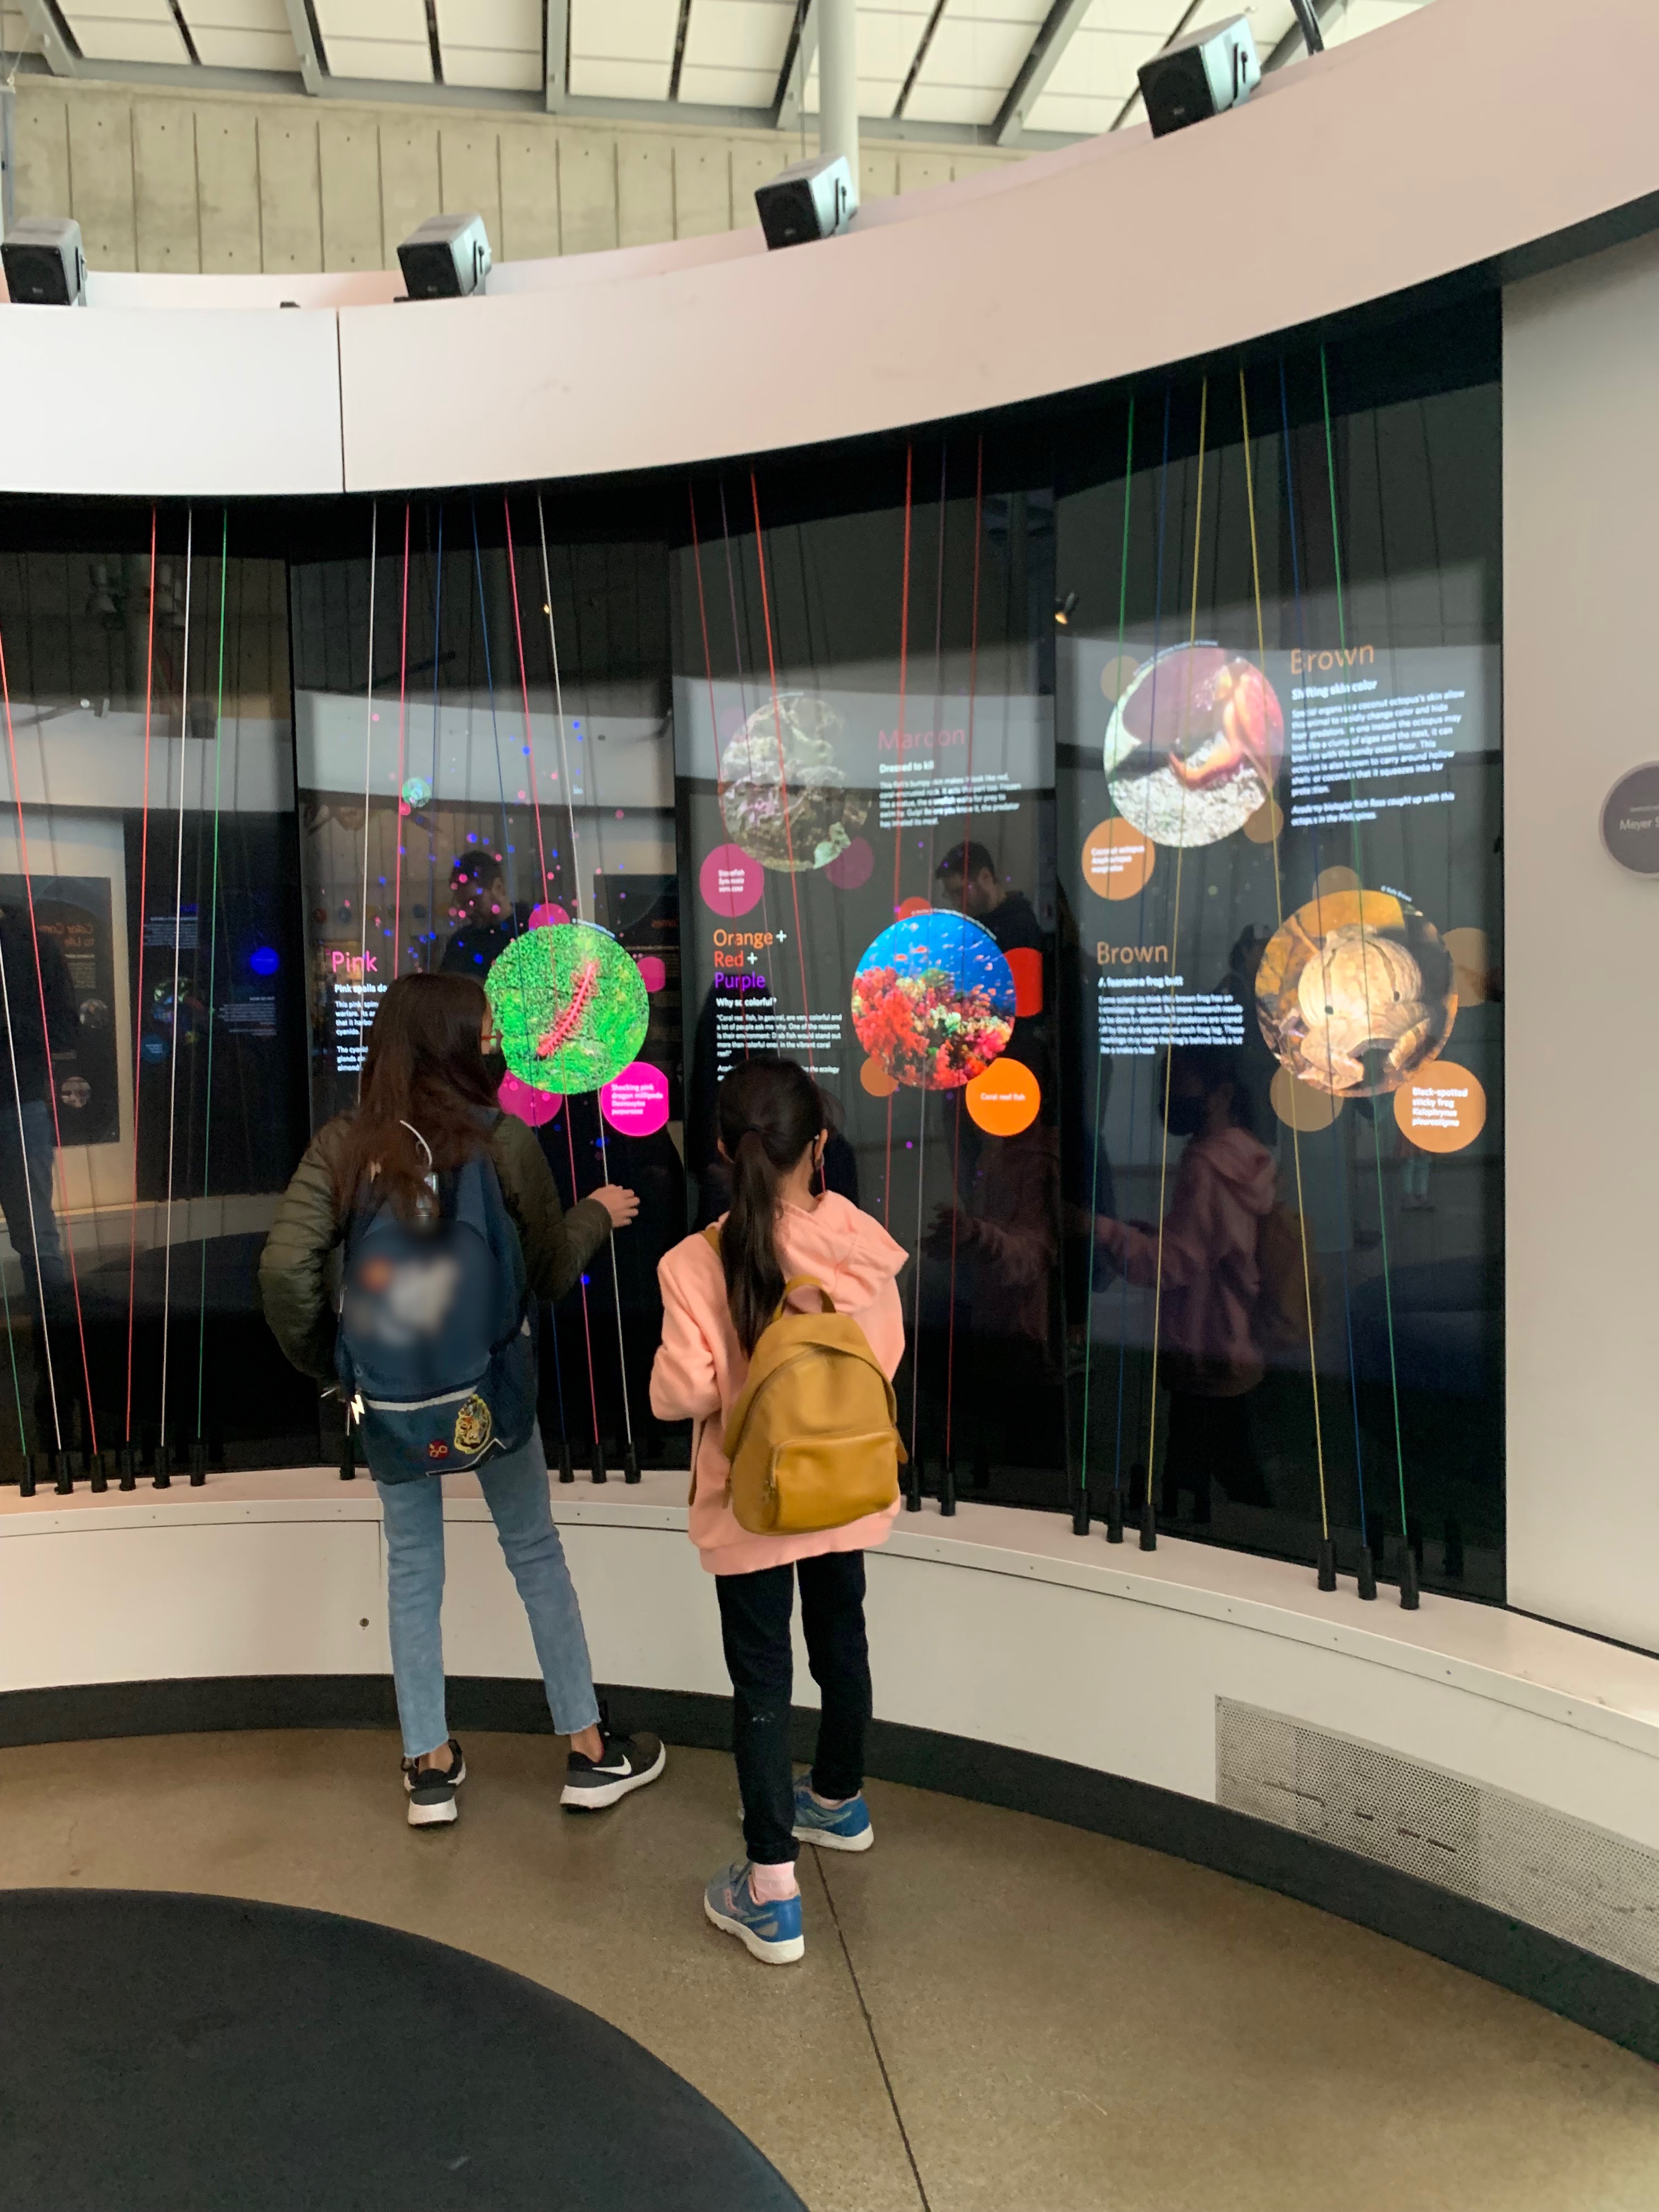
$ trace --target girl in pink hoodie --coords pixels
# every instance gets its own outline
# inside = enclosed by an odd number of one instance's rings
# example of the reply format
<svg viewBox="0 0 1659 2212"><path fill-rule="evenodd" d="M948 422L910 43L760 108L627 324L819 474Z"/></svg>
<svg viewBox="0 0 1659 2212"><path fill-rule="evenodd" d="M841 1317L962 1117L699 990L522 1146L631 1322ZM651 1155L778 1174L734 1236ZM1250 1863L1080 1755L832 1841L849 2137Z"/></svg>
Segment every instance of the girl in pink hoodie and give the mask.
<svg viewBox="0 0 1659 2212"><path fill-rule="evenodd" d="M707 1917L770 1964L798 1960L805 1951L795 1863L802 1839L831 1849L865 1850L874 1838L862 1791L865 1737L872 1707L864 1612L864 1550L884 1541L897 1506L836 1528L780 1538L744 1532L732 1512L722 1438L756 1343L795 1275L811 1276L860 1327L890 1379L903 1352L903 1324L896 1279L907 1255L876 1222L836 1194L813 1192L828 1134L823 1103L812 1079L793 1060L755 1058L733 1071L718 1092L719 1150L732 1168L732 1204L720 1224L720 1249L704 1235L685 1238L659 1262L665 1330L652 1375L651 1405L661 1419L694 1420L690 1534L717 1583L724 1649L734 1692L734 1741L748 1857L716 1875L704 1893ZM787 1739L793 1676L790 1625L797 1578L810 1666L823 1700L816 1758L810 1776L794 1780Z"/></svg>

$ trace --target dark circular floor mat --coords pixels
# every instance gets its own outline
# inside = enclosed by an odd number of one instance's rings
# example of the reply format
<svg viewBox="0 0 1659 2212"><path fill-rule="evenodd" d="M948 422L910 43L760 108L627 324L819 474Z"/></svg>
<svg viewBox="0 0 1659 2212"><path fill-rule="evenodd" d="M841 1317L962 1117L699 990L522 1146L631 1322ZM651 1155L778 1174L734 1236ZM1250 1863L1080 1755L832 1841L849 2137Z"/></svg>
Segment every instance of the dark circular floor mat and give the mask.
<svg viewBox="0 0 1659 2212"><path fill-rule="evenodd" d="M805 2212L799 2198L758 2151L699 2093L631 2039L579 2005L471 1955L361 1920L239 1899L146 1892L32 1890L0 1893L0 2209L15 2212ZM733 2065L765 2063L754 2051L731 2054Z"/></svg>

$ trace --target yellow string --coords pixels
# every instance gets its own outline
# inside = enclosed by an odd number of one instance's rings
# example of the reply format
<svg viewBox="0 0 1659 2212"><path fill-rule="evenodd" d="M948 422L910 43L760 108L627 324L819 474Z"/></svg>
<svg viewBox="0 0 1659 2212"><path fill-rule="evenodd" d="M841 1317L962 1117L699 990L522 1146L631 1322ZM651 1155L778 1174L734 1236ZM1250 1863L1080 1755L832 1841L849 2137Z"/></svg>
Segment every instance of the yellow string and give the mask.
<svg viewBox="0 0 1659 2212"><path fill-rule="evenodd" d="M1323 1539L1329 1540L1329 1524L1316 1354L1315 1328L1306 1218L1297 1127L1293 1119L1291 1122L1298 1218L1304 1266L1317 1474ZM1254 504L1253 475L1245 375L1241 367L1239 379L1243 452L1249 521L1253 586L1259 655L1265 683L1265 641L1262 620L1257 528ZM1278 805L1272 789L1265 794L1273 834L1269 841L1273 857L1276 927L1283 927L1284 915L1278 847L1278 825L1271 821Z"/></svg>
<svg viewBox="0 0 1659 2212"><path fill-rule="evenodd" d="M1176 878L1170 941L1169 1035L1167 1039L1158 1214L1154 1310L1146 1481L1146 1503L1152 1504L1155 1465L1158 1376L1170 1089L1170 1060L1174 1046L1176 964L1179 951L1178 936L1183 860L1186 787L1183 783L1177 830ZM1191 649L1195 641L1200 582L1200 562L1207 412L1207 375L1201 387L1195 507L1194 574L1187 678L1188 711L1192 681Z"/></svg>

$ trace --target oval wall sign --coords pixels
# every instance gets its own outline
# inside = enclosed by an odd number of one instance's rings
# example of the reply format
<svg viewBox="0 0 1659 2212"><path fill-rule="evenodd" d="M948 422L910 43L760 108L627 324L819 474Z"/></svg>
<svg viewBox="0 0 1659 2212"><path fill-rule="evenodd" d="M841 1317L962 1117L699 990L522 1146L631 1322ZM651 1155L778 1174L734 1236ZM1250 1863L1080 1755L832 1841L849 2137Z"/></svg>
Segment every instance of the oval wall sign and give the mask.
<svg viewBox="0 0 1659 2212"><path fill-rule="evenodd" d="M1659 764L1648 763L1627 772L1613 787L1604 803L1601 816L1601 838L1612 858L1628 871L1647 876L1659 875Z"/></svg>

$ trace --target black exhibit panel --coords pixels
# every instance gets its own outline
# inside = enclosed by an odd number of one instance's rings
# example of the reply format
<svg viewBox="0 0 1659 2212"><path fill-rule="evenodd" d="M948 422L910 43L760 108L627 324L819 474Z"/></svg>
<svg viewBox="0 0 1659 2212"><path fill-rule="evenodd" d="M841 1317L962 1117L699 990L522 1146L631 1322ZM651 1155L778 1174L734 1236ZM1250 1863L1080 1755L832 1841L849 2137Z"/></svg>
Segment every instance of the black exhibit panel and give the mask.
<svg viewBox="0 0 1659 2212"><path fill-rule="evenodd" d="M7 2148L3 2201L17 2212L325 2212L325 2208L477 2207L491 2212L800 2212L800 2200L759 2152L701 2094L629 2038L568 2000L482 1960L422 1938L334 1915L224 1898L161 1893L30 1890L0 1898L6 2001L0 2009L0 2122Z"/></svg>
<svg viewBox="0 0 1659 2212"><path fill-rule="evenodd" d="M718 1080L749 1054L781 1050L809 1066L826 1097L835 1134L825 1157L826 1182L873 1214L903 1248L907 1355L897 1381L913 1490L1059 1507L1068 1498L1060 1279L1060 1161L1064 1103L1056 1024L1056 965L1068 937L1055 871L1053 690L1054 513L1045 444L975 433L896 442L848 459L695 476L684 486L674 569L674 704L688 1043L687 1164L700 1222L725 1211L728 1185L712 1121Z"/></svg>
<svg viewBox="0 0 1659 2212"><path fill-rule="evenodd" d="M296 544L291 577L313 1121L352 1106L375 1006L394 977L428 971L471 977L486 988L501 1021L501 1105L534 1129L568 1206L605 1179L639 1191L641 1214L544 1321L540 1420L550 1452L568 1473L687 1462L689 1434L655 1423L645 1387L661 1322L655 1263L684 1231L678 890L667 653L668 556L649 499L577 503L535 489L445 500L357 501Z"/></svg>
<svg viewBox="0 0 1659 2212"><path fill-rule="evenodd" d="M226 507L15 504L7 506L0 562L0 643L5 681L0 817L0 930L8 1052L0 1066L0 1199L9 1249L0 1259L0 1467L14 1479L122 1484L315 1457L314 1396L276 1352L258 1308L256 1261L272 1209L304 1142L303 1035L284 560Z"/></svg>
<svg viewBox="0 0 1659 2212"><path fill-rule="evenodd" d="M1067 1152L1066 1218L1093 1228L1085 1267L1068 1279L1079 1472L1091 1510L1109 1519L1339 1565L1482 1596L1503 1597L1500 416L1495 325L1476 312L1458 323L1226 365L1122 393L1076 423L1057 498L1061 876L1080 921L1077 1021L1085 1144Z"/></svg>

